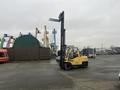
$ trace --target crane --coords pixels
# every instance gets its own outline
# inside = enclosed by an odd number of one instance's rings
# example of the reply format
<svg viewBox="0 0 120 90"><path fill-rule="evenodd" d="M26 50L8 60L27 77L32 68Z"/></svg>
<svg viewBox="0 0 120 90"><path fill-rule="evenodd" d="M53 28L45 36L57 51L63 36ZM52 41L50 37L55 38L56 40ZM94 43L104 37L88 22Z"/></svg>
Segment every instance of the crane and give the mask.
<svg viewBox="0 0 120 90"><path fill-rule="evenodd" d="M47 31L46 24L44 27L45 31L44 32L44 36L42 40L45 47L49 47L49 39L47 35L50 33Z"/></svg>
<svg viewBox="0 0 120 90"><path fill-rule="evenodd" d="M54 44L56 48L56 34L57 32L54 27L54 31L53 29L52 33L54 37Z"/></svg>
<svg viewBox="0 0 120 90"><path fill-rule="evenodd" d="M55 27L53 31L52 30L53 38L53 43L51 43L51 48L53 52L53 54L56 54L57 47L56 42L56 36L57 30L56 32Z"/></svg>
<svg viewBox="0 0 120 90"><path fill-rule="evenodd" d="M5 41L5 38L6 34L4 34L0 41L1 41L0 46L0 48L4 48L3 47Z"/></svg>
<svg viewBox="0 0 120 90"><path fill-rule="evenodd" d="M7 46L5 47L10 48L10 44L12 43L14 43L15 39L13 36L9 36L8 35L9 39L7 43ZM12 41L13 39L13 42Z"/></svg>
<svg viewBox="0 0 120 90"><path fill-rule="evenodd" d="M37 39L37 34L41 34L41 33L36 26L35 32L35 36Z"/></svg>
<svg viewBox="0 0 120 90"><path fill-rule="evenodd" d="M13 36L6 34L4 34L4 38L7 37L9 38L7 42L6 48L10 48L10 44L14 43L15 39ZM13 41L12 42L12 40L13 40Z"/></svg>

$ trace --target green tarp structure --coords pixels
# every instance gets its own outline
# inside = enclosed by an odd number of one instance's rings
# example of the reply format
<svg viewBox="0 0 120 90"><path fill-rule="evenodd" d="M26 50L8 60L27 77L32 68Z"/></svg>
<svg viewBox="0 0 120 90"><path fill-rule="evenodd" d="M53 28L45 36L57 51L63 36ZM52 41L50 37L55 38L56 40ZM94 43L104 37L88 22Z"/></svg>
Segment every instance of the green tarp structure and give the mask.
<svg viewBox="0 0 120 90"><path fill-rule="evenodd" d="M35 47L40 47L40 43L34 36L30 35L23 35L17 38L16 39L14 43L13 48L19 48L32 47L32 48Z"/></svg>

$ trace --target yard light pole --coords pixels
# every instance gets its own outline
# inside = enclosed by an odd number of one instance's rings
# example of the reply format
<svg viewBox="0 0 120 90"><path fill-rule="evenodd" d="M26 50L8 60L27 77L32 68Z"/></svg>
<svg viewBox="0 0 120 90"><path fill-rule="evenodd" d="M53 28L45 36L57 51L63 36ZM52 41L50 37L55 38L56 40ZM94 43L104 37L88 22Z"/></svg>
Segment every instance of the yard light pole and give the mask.
<svg viewBox="0 0 120 90"><path fill-rule="evenodd" d="M60 64L59 64L61 69L62 68L64 67L65 53L65 47L66 49L65 40L65 35L64 22L64 11L62 11L59 15L58 19L51 18L49 19L50 21L59 22L61 23L61 40L60 49L61 53L60 58Z"/></svg>

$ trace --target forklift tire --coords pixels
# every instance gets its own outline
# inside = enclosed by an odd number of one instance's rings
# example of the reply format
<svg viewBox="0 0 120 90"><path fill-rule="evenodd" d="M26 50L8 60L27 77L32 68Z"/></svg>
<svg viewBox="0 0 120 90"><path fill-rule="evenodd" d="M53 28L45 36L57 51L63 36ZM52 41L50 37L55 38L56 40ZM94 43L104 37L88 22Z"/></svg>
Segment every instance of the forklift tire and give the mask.
<svg viewBox="0 0 120 90"><path fill-rule="evenodd" d="M82 65L84 68L88 68L88 62L83 62Z"/></svg>
<svg viewBox="0 0 120 90"><path fill-rule="evenodd" d="M65 64L64 62L64 70L71 70L72 68L72 67L71 63L66 62Z"/></svg>

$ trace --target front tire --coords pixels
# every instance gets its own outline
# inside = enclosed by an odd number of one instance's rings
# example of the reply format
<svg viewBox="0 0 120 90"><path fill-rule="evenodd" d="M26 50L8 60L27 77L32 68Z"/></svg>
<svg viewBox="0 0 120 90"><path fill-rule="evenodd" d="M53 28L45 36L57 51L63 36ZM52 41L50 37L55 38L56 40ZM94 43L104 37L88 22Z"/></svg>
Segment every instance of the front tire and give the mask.
<svg viewBox="0 0 120 90"><path fill-rule="evenodd" d="M64 70L71 70L72 68L72 67L71 63L66 62L65 64L64 62Z"/></svg>

